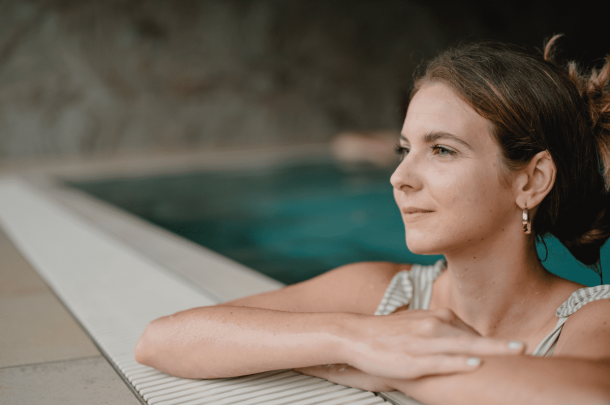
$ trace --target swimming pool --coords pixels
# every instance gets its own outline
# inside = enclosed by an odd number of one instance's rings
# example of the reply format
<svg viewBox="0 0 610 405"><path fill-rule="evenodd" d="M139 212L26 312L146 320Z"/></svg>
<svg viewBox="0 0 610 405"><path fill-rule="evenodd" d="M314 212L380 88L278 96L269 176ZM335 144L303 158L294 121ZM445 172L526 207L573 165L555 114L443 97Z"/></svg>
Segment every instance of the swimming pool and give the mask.
<svg viewBox="0 0 610 405"><path fill-rule="evenodd" d="M402 220L393 199L389 178L392 171L363 165L344 167L332 162L301 163L241 170L210 171L135 178L111 178L102 180L70 182L71 186L86 192L284 283L290 284L310 278L332 268L352 262L376 260L433 264L440 256L415 255L406 249ZM598 275L579 264L555 238L548 238L548 257L544 264L549 270L561 276L589 286L599 284ZM607 247L602 250L602 266L608 281L610 253ZM544 247L539 246L539 252L545 257Z"/></svg>

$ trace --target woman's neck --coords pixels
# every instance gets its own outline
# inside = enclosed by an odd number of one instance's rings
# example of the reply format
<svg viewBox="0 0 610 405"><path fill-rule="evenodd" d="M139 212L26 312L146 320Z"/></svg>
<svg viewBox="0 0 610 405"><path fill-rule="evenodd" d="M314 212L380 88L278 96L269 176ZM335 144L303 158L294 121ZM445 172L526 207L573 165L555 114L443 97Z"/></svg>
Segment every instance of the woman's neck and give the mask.
<svg viewBox="0 0 610 405"><path fill-rule="evenodd" d="M538 257L533 238L523 237L516 241L499 238L461 249L457 252L445 254L449 267L436 282L432 299L431 308L449 307L463 320L485 336L503 336L508 330L515 332L515 328L531 328L531 324L540 323L540 317L549 315L530 310L534 308L544 308L553 292L553 286L559 279L544 269Z"/></svg>

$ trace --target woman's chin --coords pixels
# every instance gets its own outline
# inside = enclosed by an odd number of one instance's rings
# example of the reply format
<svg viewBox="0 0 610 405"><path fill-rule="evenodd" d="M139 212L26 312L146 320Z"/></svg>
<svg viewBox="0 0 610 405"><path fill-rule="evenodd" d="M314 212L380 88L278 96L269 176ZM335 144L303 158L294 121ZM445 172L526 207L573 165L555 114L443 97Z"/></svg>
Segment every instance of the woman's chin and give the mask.
<svg viewBox="0 0 610 405"><path fill-rule="evenodd" d="M410 252L421 255L434 255L443 254L444 249L447 241L442 241L439 232L431 232L427 230L414 229L413 227L405 228L405 233L406 245Z"/></svg>
<svg viewBox="0 0 610 405"><path fill-rule="evenodd" d="M435 255L442 254L439 244L433 242L427 243L421 240L414 241L410 241L408 238L406 245L410 252L415 254L422 255Z"/></svg>

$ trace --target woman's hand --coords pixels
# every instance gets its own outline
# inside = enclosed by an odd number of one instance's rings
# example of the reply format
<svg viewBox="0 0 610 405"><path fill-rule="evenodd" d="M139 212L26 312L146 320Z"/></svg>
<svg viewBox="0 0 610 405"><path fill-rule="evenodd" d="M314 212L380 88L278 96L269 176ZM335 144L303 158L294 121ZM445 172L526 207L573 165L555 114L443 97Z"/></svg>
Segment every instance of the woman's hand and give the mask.
<svg viewBox="0 0 610 405"><path fill-rule="evenodd" d="M433 310L415 310L403 311L385 316L368 316L352 327L345 348L346 363L367 374L381 377L403 379L413 379L428 375L447 374L475 370L480 364L479 356L518 355L524 352L525 346L519 342L513 342L483 337L460 319L449 309Z"/></svg>

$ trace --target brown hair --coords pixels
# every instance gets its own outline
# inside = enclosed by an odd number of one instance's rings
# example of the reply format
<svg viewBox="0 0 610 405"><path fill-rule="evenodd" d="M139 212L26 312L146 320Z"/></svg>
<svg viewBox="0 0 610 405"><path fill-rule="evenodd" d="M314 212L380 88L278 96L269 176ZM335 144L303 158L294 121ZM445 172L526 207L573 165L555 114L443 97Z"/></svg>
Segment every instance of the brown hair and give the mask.
<svg viewBox="0 0 610 405"><path fill-rule="evenodd" d="M589 76L581 75L575 64L570 62L567 69L561 68L552 61L553 44L559 36L554 36L545 47L544 56L531 55L515 47L494 43L478 43L459 46L444 52L429 62L425 71L416 81L411 97L426 83L440 82L450 87L460 97L491 124L491 134L501 149L507 174L526 165L537 152L548 150L557 168L555 184L540 206L533 220L533 231L540 239L548 233L557 237L579 261L599 271L600 248L610 236L610 110L610 54L600 72L593 70Z"/></svg>

